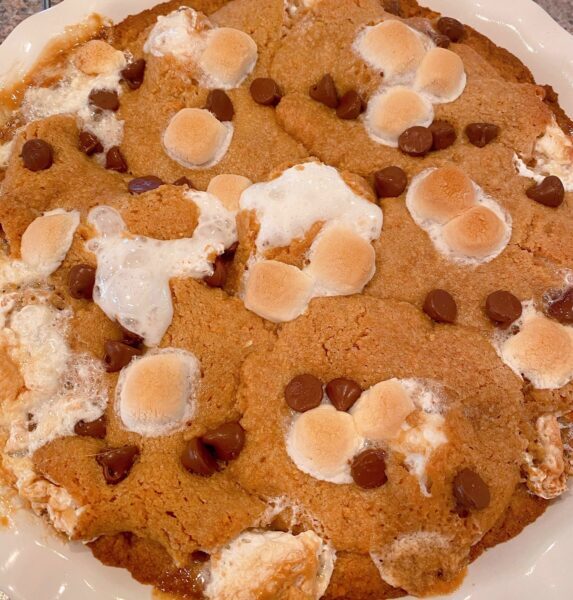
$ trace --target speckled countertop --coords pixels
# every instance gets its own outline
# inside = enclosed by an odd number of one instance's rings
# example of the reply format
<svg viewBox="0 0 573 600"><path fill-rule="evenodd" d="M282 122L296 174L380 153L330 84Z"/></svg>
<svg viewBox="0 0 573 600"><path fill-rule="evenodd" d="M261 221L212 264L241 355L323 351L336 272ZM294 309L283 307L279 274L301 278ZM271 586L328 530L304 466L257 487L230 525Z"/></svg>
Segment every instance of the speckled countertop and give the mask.
<svg viewBox="0 0 573 600"><path fill-rule="evenodd" d="M4 39L13 28L22 20L28 16L39 10L42 4L42 0L0 0L0 41ZM544 8L564 27L573 33L573 4L572 0L535 0ZM512 1L510 0L501 0L504 1Z"/></svg>

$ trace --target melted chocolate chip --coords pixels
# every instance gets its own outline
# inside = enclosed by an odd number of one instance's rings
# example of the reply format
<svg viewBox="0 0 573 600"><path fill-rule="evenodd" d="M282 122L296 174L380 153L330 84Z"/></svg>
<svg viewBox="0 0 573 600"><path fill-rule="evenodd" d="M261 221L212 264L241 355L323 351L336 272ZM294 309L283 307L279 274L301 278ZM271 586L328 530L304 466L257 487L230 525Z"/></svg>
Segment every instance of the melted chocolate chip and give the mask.
<svg viewBox="0 0 573 600"><path fill-rule="evenodd" d="M107 431L105 415L98 419L90 422L88 422L81 420L76 423L74 427L74 433L79 436L86 437L90 437L98 439L104 439Z"/></svg>
<svg viewBox="0 0 573 600"><path fill-rule="evenodd" d="M107 372L111 373L120 371L121 369L129 364L134 356L138 356L142 354L142 351L138 349L119 341L107 340L104 345L105 350L104 361Z"/></svg>
<svg viewBox="0 0 573 600"><path fill-rule="evenodd" d="M103 110L108 110L114 112L118 110L120 106L118 93L114 90L99 90L95 89L89 95L89 101L91 105Z"/></svg>
<svg viewBox="0 0 573 600"><path fill-rule="evenodd" d="M372 489L380 487L387 482L385 454L381 449L370 448L355 456L351 464L351 474L354 481L358 486L364 489Z"/></svg>
<svg viewBox="0 0 573 600"><path fill-rule="evenodd" d="M138 349L143 345L144 339L137 334L130 331L124 327L120 325L122 334L122 342L127 345Z"/></svg>
<svg viewBox="0 0 573 600"><path fill-rule="evenodd" d="M326 393L330 401L337 410L342 411L348 411L355 403L361 395L363 390L357 382L348 378L337 378L330 381L326 386Z"/></svg>
<svg viewBox="0 0 573 600"><path fill-rule="evenodd" d="M198 438L192 438L187 444L181 455L181 464L190 473L203 476L212 476L219 468L216 459L205 444Z"/></svg>
<svg viewBox="0 0 573 600"><path fill-rule="evenodd" d="M484 147L496 139L499 135L501 130L498 125L487 123L472 123L467 126L465 130L467 136L470 143L477 147L482 148Z"/></svg>
<svg viewBox="0 0 573 600"><path fill-rule="evenodd" d="M70 297L76 299L92 300L96 274L96 269L90 265L80 264L71 268L68 281Z"/></svg>
<svg viewBox="0 0 573 600"><path fill-rule="evenodd" d="M374 184L376 192L378 198L387 198L400 196L406 189L408 181L406 173L400 167L394 166L389 166L374 173Z"/></svg>
<svg viewBox="0 0 573 600"><path fill-rule="evenodd" d="M21 155L25 168L31 171L36 172L49 169L53 163L53 148L49 143L41 139L30 139L23 145Z"/></svg>
<svg viewBox="0 0 573 600"><path fill-rule="evenodd" d="M570 288L561 295L551 300L546 307L545 311L548 316L564 324L571 325L573 324L573 288Z"/></svg>
<svg viewBox="0 0 573 600"><path fill-rule="evenodd" d="M470 469L464 467L455 477L453 481L453 494L459 509L466 510L481 510L487 508L490 503L490 491L488 486L479 475Z"/></svg>
<svg viewBox="0 0 573 600"><path fill-rule="evenodd" d="M408 155L416 157L421 157L427 154L432 149L433 143L433 135L428 127L415 126L408 129L401 134L398 141L398 145L402 152Z"/></svg>
<svg viewBox="0 0 573 600"><path fill-rule="evenodd" d="M212 450L217 459L224 461L228 461L236 459L243 449L245 442L245 431L239 423L235 422L226 423L202 436L201 441Z"/></svg>
<svg viewBox="0 0 573 600"><path fill-rule="evenodd" d="M194 188L193 182L189 179L184 176L174 181L173 185L178 186L186 186L190 188Z"/></svg>
<svg viewBox="0 0 573 600"><path fill-rule="evenodd" d="M364 102L358 93L354 90L350 90L343 95L336 110L336 113L339 118L345 120L354 120L358 118L363 111L365 106Z"/></svg>
<svg viewBox="0 0 573 600"><path fill-rule="evenodd" d="M79 135L79 149L88 156L103 152L104 148L102 144L98 138L92 133L88 131L82 131Z"/></svg>
<svg viewBox="0 0 573 600"><path fill-rule="evenodd" d="M531 199L545 206L555 208L559 206L563 203L565 196L565 189L561 179L555 176L548 176L540 183L532 185L526 192L527 196Z"/></svg>
<svg viewBox="0 0 573 600"><path fill-rule="evenodd" d="M146 61L143 59L139 59L127 65L127 66L121 73L123 79L132 90L140 88L144 80L146 67Z"/></svg>
<svg viewBox="0 0 573 600"><path fill-rule="evenodd" d="M500 290L490 294L486 300L486 313L491 320L495 323L504 326L508 326L520 317L522 313L522 305L519 299L509 292Z"/></svg>
<svg viewBox="0 0 573 600"><path fill-rule="evenodd" d="M96 461L102 467L105 480L108 484L113 485L117 484L124 480L129 474L134 464L140 453L138 446L125 446L118 448L111 448L103 451L96 455Z"/></svg>
<svg viewBox="0 0 573 600"><path fill-rule="evenodd" d="M298 412L305 412L319 406L322 400L323 395L322 382L317 378L310 374L302 374L293 378L285 388L285 400L289 407Z"/></svg>
<svg viewBox="0 0 573 600"><path fill-rule="evenodd" d="M203 279L204 283L213 288L224 288L227 280L228 272L228 261L222 256L217 256L213 266L214 270L212 275L206 276Z"/></svg>
<svg viewBox="0 0 573 600"><path fill-rule="evenodd" d="M106 168L121 173L127 172L128 168L126 161L121 152L119 147L116 146L111 148L107 153L106 158Z"/></svg>
<svg viewBox="0 0 573 600"><path fill-rule="evenodd" d="M331 74L327 74L322 77L323 78L309 89L309 94L312 99L325 105L330 108L335 109L338 107L339 102L337 89Z"/></svg>
<svg viewBox="0 0 573 600"><path fill-rule="evenodd" d="M423 309L426 314L434 321L440 323L454 323L457 316L457 306L455 300L446 290L436 289L428 293L424 302Z"/></svg>
<svg viewBox="0 0 573 600"><path fill-rule="evenodd" d="M145 176L133 179L129 182L128 187L130 193L136 195L142 194L156 189L165 184L161 179L155 176Z"/></svg>
<svg viewBox="0 0 573 600"><path fill-rule="evenodd" d="M433 144L432 149L437 151L446 149L454 144L457 138L457 135L455 129L451 123L441 120L435 120L429 128L433 137Z"/></svg>
<svg viewBox="0 0 573 600"><path fill-rule="evenodd" d="M449 38L453 42L459 42L463 37L465 32L465 28L463 24L457 20L453 18L447 17L443 17L438 20L436 26L438 31Z"/></svg>
<svg viewBox="0 0 573 600"><path fill-rule="evenodd" d="M191 560L194 562L200 563L204 563L210 560L210 556L211 555L206 552L199 550L197 550L191 553Z"/></svg>
<svg viewBox="0 0 573 600"><path fill-rule="evenodd" d="M255 78L251 84L250 91L253 100L259 104L266 106L275 106L280 102L282 95L280 88L274 79L270 78Z"/></svg>
<svg viewBox="0 0 573 600"><path fill-rule="evenodd" d="M211 112L218 120L223 122L232 120L235 112L233 104L230 98L225 91L216 89L210 92L208 96L205 108Z"/></svg>

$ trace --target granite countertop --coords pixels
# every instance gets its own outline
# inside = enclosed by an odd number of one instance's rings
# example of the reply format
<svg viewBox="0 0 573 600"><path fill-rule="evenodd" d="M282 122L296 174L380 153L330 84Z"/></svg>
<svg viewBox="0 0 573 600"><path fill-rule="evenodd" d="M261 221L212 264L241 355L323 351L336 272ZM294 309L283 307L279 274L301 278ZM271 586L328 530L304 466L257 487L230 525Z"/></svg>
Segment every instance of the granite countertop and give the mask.
<svg viewBox="0 0 573 600"><path fill-rule="evenodd" d="M0 0L0 41L4 39L13 28L22 20L28 16L40 10L42 4L42 0ZM564 27L573 33L573 2L570 0L535 0L545 9ZM57 0L53 1L57 4Z"/></svg>

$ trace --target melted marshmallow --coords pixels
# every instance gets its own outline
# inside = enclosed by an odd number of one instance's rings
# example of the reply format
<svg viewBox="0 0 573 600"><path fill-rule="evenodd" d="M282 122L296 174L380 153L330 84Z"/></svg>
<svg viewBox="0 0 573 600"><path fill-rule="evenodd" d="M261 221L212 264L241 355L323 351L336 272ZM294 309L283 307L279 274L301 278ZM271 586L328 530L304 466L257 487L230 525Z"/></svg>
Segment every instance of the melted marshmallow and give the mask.
<svg viewBox="0 0 573 600"><path fill-rule="evenodd" d="M289 592L296 588L298 597L310 600L319 600L325 593L332 575L336 558L335 551L311 530L295 535L277 531L245 531L211 558L210 580L204 592L209 600L250 600L254 598L281 598L290 597Z"/></svg>
<svg viewBox="0 0 573 600"><path fill-rule="evenodd" d="M239 86L253 70L257 61L257 46L250 36L239 30L225 27L217 28L208 19L191 8L183 7L167 15L159 17L144 46L144 51L157 57L172 56L182 62L191 62L198 71L200 84L209 89L231 89Z"/></svg>
<svg viewBox="0 0 573 600"><path fill-rule="evenodd" d="M533 152L534 166L528 167L522 159L515 155L514 159L516 168L520 176L531 178L540 183L546 176L553 175L559 177L568 192L573 192L573 141L570 136L567 136L554 120L552 124L548 126L544 135L537 140Z"/></svg>
<svg viewBox="0 0 573 600"><path fill-rule="evenodd" d="M474 265L490 262L503 252L511 238L512 226L511 216L476 184L471 181L475 194L468 193L461 185L449 191L448 184L451 169L447 168L437 170L432 168L422 172L412 180L406 198L406 205L414 222L428 234L438 252L453 262L466 265ZM438 174L444 174L443 195L434 199L431 194L439 190L439 185L432 186L431 190L425 190L426 180L431 177L435 179Z"/></svg>
<svg viewBox="0 0 573 600"><path fill-rule="evenodd" d="M226 210L218 199L206 192L188 191L185 197L196 204L200 212L198 224L191 238L162 241L142 236L130 236L119 213L110 207L100 206L91 210L88 219L100 235L87 243L87 248L96 254L98 264L94 294L94 300L110 319L118 321L121 325L144 338L146 345L155 346L159 344L173 318L173 308L169 283L169 279L190 277L200 279L213 273L213 257L222 253L237 240L234 214Z"/></svg>
<svg viewBox="0 0 573 600"><path fill-rule="evenodd" d="M125 427L129 430L145 436L154 437L169 434L183 427L194 416L197 390L201 374L201 367L197 358L191 353L174 348L148 352L145 356L135 359L121 371L116 390L116 408Z"/></svg>

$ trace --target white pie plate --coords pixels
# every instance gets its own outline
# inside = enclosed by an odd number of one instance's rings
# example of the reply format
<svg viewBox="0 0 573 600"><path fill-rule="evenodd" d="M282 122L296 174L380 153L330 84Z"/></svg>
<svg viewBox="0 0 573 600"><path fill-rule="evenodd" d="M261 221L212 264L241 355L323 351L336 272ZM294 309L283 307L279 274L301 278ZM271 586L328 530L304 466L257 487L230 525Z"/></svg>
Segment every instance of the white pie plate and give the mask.
<svg viewBox="0 0 573 600"><path fill-rule="evenodd" d="M6 592L12 600L144 600L151 597L151 589L135 583L125 571L104 567L80 543L63 543L37 518L25 512L15 515L14 527L0 530L0 591ZM468 576L460 589L448 599L453 600L565 600L573 597L573 573L570 566L573 553L573 493L566 493L535 523L514 539L489 551L470 567ZM519 57L530 67L539 83L550 83L561 95L561 105L573 115L573 38L532 0L426 0L432 8L468 23ZM17 27L0 47L0 86L17 79L30 68L50 38L95 12L117 21L157 4L159 0L66 0L53 9L33 16Z"/></svg>

